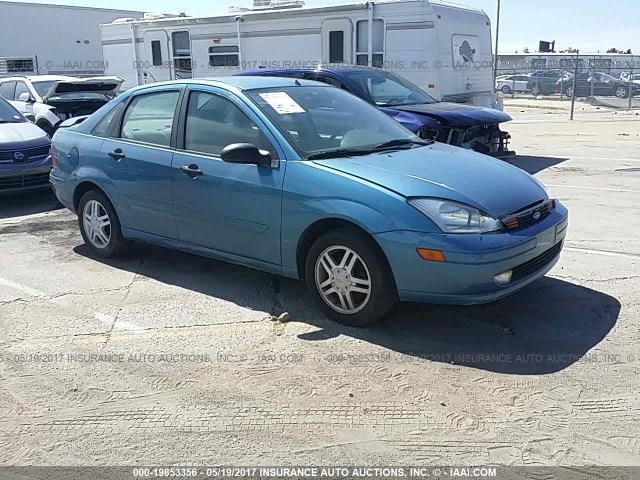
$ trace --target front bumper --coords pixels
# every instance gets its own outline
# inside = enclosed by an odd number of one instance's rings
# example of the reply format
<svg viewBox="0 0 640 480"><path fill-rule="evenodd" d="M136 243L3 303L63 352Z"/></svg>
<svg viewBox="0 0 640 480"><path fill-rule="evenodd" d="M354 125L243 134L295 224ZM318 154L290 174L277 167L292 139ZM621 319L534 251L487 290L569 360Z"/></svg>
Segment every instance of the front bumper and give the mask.
<svg viewBox="0 0 640 480"><path fill-rule="evenodd" d="M375 234L376 239L388 258L395 280L400 300L411 302L466 305L488 303L513 294L535 280L545 275L558 261L568 227L568 210L558 201L552 213L540 222L522 230L489 234L467 235L425 234L420 232L398 231ZM445 262L424 261L418 255L415 248L421 248L441 250L447 258ZM496 284L495 276L509 270L514 270L513 280L505 285Z"/></svg>
<svg viewBox="0 0 640 480"><path fill-rule="evenodd" d="M29 163L0 165L0 195L7 194L28 192L50 188L49 183L49 174L52 168L50 156L43 159Z"/></svg>

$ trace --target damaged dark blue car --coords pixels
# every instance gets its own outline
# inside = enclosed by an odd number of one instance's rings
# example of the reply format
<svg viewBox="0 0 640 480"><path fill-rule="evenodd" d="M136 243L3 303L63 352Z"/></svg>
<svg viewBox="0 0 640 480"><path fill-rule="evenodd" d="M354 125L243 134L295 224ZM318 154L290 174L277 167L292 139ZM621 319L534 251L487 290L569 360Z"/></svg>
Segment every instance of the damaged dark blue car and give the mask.
<svg viewBox="0 0 640 480"><path fill-rule="evenodd" d="M359 67L322 67L316 68L257 69L236 74L243 75L298 78L323 82L345 90L376 106L407 128L422 138L449 144L500 158L511 157L516 154L509 149L510 134L500 129L500 125L512 120L511 116L498 110L455 103L438 102L417 86L400 76L390 72L375 68Z"/></svg>

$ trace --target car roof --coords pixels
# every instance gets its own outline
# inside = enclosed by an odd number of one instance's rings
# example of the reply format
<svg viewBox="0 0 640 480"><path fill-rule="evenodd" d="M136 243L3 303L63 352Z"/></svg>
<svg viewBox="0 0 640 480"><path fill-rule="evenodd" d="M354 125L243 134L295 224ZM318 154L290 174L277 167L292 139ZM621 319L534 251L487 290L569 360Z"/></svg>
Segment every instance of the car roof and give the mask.
<svg viewBox="0 0 640 480"><path fill-rule="evenodd" d="M22 76L4 77L0 78L0 82L6 81L10 81L25 80L32 82L45 81L60 81L71 80L73 81L78 80L78 77L65 76L55 75L38 75L36 76Z"/></svg>
<svg viewBox="0 0 640 480"><path fill-rule="evenodd" d="M361 66L324 66L320 65L315 67L299 67L277 68L263 68L246 71L241 75L255 75L259 76L265 73L269 73L286 72L290 73L301 72L330 72L338 75L342 73L346 74L366 71L379 73L383 73L385 71L378 68Z"/></svg>
<svg viewBox="0 0 640 480"><path fill-rule="evenodd" d="M160 82L141 86L131 90L138 90L166 85L182 84L197 85L204 85L224 87L231 87L237 90L244 91L260 89L282 88L286 87L299 86L330 87L329 85L319 82L283 77L242 76L231 76L227 77L216 77L182 80L177 80L165 82Z"/></svg>

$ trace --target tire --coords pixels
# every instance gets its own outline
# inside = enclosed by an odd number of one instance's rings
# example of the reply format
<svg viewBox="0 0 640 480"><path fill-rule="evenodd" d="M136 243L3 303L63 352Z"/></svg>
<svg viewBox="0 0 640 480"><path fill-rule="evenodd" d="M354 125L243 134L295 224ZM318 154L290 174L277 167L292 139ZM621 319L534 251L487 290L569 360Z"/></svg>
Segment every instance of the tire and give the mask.
<svg viewBox="0 0 640 480"><path fill-rule="evenodd" d="M616 90L615 94L617 98L627 98L628 94L628 88L624 87L617 87Z"/></svg>
<svg viewBox="0 0 640 480"><path fill-rule="evenodd" d="M572 87L568 87L566 90L566 96L569 97L573 97L574 95L574 88Z"/></svg>
<svg viewBox="0 0 640 480"><path fill-rule="evenodd" d="M502 93L506 95L510 93L511 93L511 88L507 85L503 85L501 89Z"/></svg>
<svg viewBox="0 0 640 480"><path fill-rule="evenodd" d="M80 200L78 207L78 220L81 233L84 240L88 247L97 255L105 258L114 256L120 253L124 250L128 243L122 235L120 223L114 208L106 196L101 192L97 190L90 190L84 194ZM93 234L97 229L100 229L101 234ZM108 221L108 225L98 226L102 223L103 225L105 221Z"/></svg>
<svg viewBox="0 0 640 480"><path fill-rule="evenodd" d="M540 93L540 88L537 86L533 86L531 89L531 93L532 95L537 97L541 92Z"/></svg>
<svg viewBox="0 0 640 480"><path fill-rule="evenodd" d="M35 124L46 133L49 138L52 138L54 133L55 133L55 128L45 121L42 121L42 122Z"/></svg>
<svg viewBox="0 0 640 480"><path fill-rule="evenodd" d="M386 259L374 241L365 234L354 229L341 229L327 232L317 239L310 248L305 263L305 276L309 292L320 309L331 319L339 323L356 327L361 327L379 321L391 311L398 301L396 286ZM333 265L328 260L327 255L332 261Z"/></svg>

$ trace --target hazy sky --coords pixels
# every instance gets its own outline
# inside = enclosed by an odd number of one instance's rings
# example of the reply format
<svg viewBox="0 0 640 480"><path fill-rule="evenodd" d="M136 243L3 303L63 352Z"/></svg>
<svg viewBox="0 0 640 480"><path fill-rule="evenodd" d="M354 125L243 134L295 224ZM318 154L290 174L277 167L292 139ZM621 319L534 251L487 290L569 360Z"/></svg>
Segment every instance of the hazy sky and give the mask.
<svg viewBox="0 0 640 480"><path fill-rule="evenodd" d="M536 1L524 0L502 0L502 11L500 27L500 51L505 52L517 50L521 51L527 47L532 51L536 50L539 40L557 41L556 48L563 49L570 47L577 48L586 53L606 50L612 47L625 50L631 48L634 53L640 54L640 0L612 0L608 1L594 0L540 0ZM249 6L252 0L186 0L178 3L173 0L73 0L57 0L50 3L140 10L152 12L175 12L184 11L189 15L213 15L227 12L230 5ZM497 0L464 0L455 2L481 8L490 16L495 29L495 20ZM332 4L355 3L359 0L306 0L307 5L315 6ZM49 3L41 0L37 3Z"/></svg>

